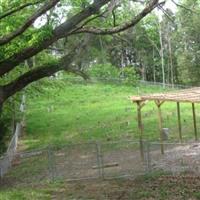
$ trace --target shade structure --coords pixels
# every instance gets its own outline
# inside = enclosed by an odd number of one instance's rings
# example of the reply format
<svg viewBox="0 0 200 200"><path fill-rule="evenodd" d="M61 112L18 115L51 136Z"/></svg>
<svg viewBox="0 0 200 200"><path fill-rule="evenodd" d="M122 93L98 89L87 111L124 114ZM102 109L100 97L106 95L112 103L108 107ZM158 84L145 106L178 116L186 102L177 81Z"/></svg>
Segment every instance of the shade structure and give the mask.
<svg viewBox="0 0 200 200"><path fill-rule="evenodd" d="M163 137L163 126L162 128L163 121L161 109L162 104L165 102L176 102L177 106L177 119L179 138L182 143L182 133L181 120L180 107L180 103L191 103L192 107L193 123L195 140L197 141L198 138L197 133L196 113L195 108L195 103L200 103L200 87L195 87L187 89L172 91L173 92L160 93L148 94L137 96L132 96L131 98L132 102L136 103L137 105L138 121L138 127L140 134L141 153L142 159L144 154L143 143L143 134L144 130L142 120L142 109L148 101L153 101L155 102L158 109L158 126L160 135L161 149L161 153L164 154Z"/></svg>
<svg viewBox="0 0 200 200"><path fill-rule="evenodd" d="M195 87L193 88L180 90L171 92L161 93L150 94L137 96L132 96L131 99L134 102L150 100L165 101L182 102L199 103L200 103L200 87Z"/></svg>

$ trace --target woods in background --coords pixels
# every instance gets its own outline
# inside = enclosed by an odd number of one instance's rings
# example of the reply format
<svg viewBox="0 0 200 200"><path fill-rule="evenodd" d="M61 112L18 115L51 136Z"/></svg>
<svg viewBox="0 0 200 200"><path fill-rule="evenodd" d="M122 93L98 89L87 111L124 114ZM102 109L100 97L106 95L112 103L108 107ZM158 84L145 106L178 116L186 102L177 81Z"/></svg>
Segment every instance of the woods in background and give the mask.
<svg viewBox="0 0 200 200"><path fill-rule="evenodd" d="M116 35L100 37L95 36L92 48L88 52L88 56L93 58L89 62L82 60L84 66L94 67L93 62L101 64L104 63L109 63L118 68L129 67L133 67L142 80L167 83L168 84L184 84L197 85L199 84L200 70L200 46L199 44L200 38L199 34L200 30L199 14L200 15L200 1L185 0L180 2L182 7L178 6L175 14L170 9L166 9L162 15L162 17L155 12L152 13L134 27L122 33ZM127 12L121 16L121 18L126 17L127 13L133 12L131 5L126 7Z"/></svg>

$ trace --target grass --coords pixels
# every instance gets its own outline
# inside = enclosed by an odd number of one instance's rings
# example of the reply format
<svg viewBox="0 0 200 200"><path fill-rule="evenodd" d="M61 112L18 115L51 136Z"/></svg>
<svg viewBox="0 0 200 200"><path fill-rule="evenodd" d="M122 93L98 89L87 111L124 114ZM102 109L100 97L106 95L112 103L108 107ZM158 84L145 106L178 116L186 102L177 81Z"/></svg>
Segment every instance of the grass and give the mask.
<svg viewBox="0 0 200 200"><path fill-rule="evenodd" d="M94 140L104 140L129 139L130 137L138 138L137 133L135 115L135 105L132 104L128 98L129 96L137 93L137 89L133 87L104 84L70 84L70 82L65 82L64 88L60 89L54 89L47 88L47 93L29 101L27 111L27 134L23 141L26 144L27 148L36 148L50 144L56 145L57 144L75 142L82 142ZM151 87L153 88L141 88L143 92L155 92L157 88Z"/></svg>
<svg viewBox="0 0 200 200"><path fill-rule="evenodd" d="M83 181L67 183L62 182L46 183L43 182L33 186L29 185L16 186L16 188L9 189L3 188L0 189L0 200L29 200L27 199L36 200L48 200L52 199L61 200L65 199L70 200L102 200L106 199L109 200L113 200L117 199L122 200L126 199L129 200L172 200L186 200L190 199L195 200L199 200L200 198L199 187L200 189L200 181L199 177L188 176L174 176L158 174L152 174L151 177L149 175L140 177L134 180L125 180L121 179L106 181L99 181L95 180L87 181Z"/></svg>
<svg viewBox="0 0 200 200"><path fill-rule="evenodd" d="M49 87L44 88L45 93L28 99L26 118L27 127L26 129L26 133L21 142L26 149L31 149L42 148L50 145L54 145L58 146L62 144L101 140L105 141L124 140L137 140L139 137L137 126L137 120L136 105L129 100L129 96L143 93L163 92L162 88L154 86L145 86L134 87L122 85L97 83L95 84L72 83L69 81L62 81L62 87ZM144 138L149 140L158 141L159 139L156 108L155 103L150 102L142 109L144 128ZM162 107L164 122L164 127L168 127L170 130L170 134L169 141L178 141L176 107L176 103L164 103ZM194 138L193 129L191 105L189 104L181 104L181 109L183 128L183 137L185 140ZM198 119L199 115L197 112L197 121L199 126L200 121ZM200 108L198 105L197 110Z"/></svg>
<svg viewBox="0 0 200 200"><path fill-rule="evenodd" d="M47 200L51 199L50 194L46 194L45 191L38 189L34 190L29 188L23 189L25 188L17 188L10 190L0 191L0 200L14 200L12 199L19 200L29 200L27 199L34 200L38 200L42 199L43 200Z"/></svg>

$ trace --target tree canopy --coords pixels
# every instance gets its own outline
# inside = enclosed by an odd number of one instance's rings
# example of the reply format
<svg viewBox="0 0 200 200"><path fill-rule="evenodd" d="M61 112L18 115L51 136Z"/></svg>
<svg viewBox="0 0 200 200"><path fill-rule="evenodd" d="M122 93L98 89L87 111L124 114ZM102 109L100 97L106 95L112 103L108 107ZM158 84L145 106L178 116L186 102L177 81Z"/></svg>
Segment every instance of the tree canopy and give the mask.
<svg viewBox="0 0 200 200"><path fill-rule="evenodd" d="M51 75L60 70L65 70L80 74L84 74L72 64L81 56L85 48L89 48L88 41L89 43L88 34L103 35L112 35L123 31L134 26L157 6L159 5L158 0L152 0L146 3L140 3L140 8L129 14L124 11L128 6L132 5L132 1L102 0L94 0L93 2L88 0L74 1L66 0L32 1L28 2L24 0L14 1L3 0L0 8L1 12L0 17L1 26L0 33L0 74L1 78L0 99L1 104L17 92L21 90L29 84L42 78ZM61 56L53 55L51 48L58 46L60 42L65 44L65 51ZM42 20L43 25L39 26L35 23L37 19ZM37 56L37 61L33 65L33 56ZM128 17L124 18L125 12Z"/></svg>

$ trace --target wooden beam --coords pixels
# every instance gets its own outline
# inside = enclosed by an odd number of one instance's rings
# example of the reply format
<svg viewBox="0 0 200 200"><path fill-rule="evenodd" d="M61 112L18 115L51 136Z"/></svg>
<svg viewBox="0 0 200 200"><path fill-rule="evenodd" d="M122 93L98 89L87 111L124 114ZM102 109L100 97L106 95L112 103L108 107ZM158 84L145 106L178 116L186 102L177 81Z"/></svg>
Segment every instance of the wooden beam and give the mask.
<svg viewBox="0 0 200 200"><path fill-rule="evenodd" d="M155 100L156 105L159 107L165 102L164 100L160 101L162 100Z"/></svg>
<svg viewBox="0 0 200 200"><path fill-rule="evenodd" d="M119 163L113 162L115 163L111 163L105 164L102 166L93 166L92 169L98 169L102 167L103 168L117 167L119 166Z"/></svg>
<svg viewBox="0 0 200 200"><path fill-rule="evenodd" d="M180 104L181 103L177 102L177 113L178 121L178 125L179 139L182 144L182 130L181 121L180 108Z"/></svg>
<svg viewBox="0 0 200 200"><path fill-rule="evenodd" d="M159 130L160 136L161 150L161 154L164 154L164 150L163 139L163 132L162 127L163 129L162 124L163 120L162 119L161 106L164 102L165 101L159 102L161 101L155 101L156 104L158 109L158 120Z"/></svg>
<svg viewBox="0 0 200 200"><path fill-rule="evenodd" d="M198 137L197 136L197 131L196 118L195 105L196 104L192 103L192 107L193 117L194 131L195 135L195 139L197 142Z"/></svg>
<svg viewBox="0 0 200 200"><path fill-rule="evenodd" d="M137 103L137 116L138 124L139 134L140 134L139 136L140 140L139 138L140 144L140 149L141 159L144 160L144 151L143 138L143 134L144 130L143 132L142 117L141 111L142 105L141 107L142 102L140 101L135 102Z"/></svg>
<svg viewBox="0 0 200 200"><path fill-rule="evenodd" d="M148 101L146 99L145 101L141 101L140 104L140 108L142 108L146 105Z"/></svg>

